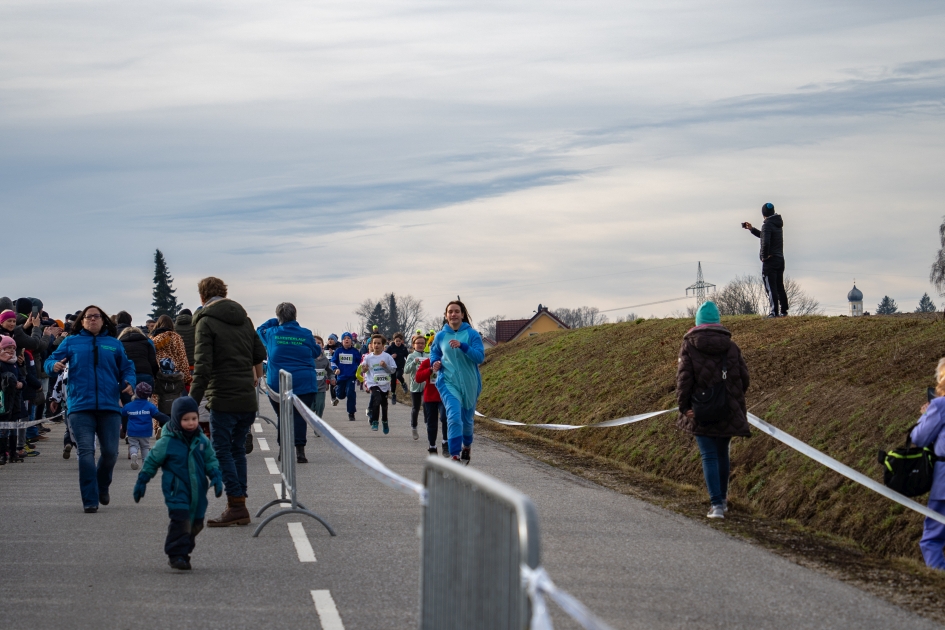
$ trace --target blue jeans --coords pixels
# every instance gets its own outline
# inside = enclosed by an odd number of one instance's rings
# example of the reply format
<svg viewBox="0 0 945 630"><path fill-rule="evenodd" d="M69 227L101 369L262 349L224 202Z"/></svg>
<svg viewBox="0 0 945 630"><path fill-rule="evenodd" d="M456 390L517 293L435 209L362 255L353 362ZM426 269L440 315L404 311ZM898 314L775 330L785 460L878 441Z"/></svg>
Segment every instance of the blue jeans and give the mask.
<svg viewBox="0 0 945 630"><path fill-rule="evenodd" d="M222 412L210 410L210 421L211 439L220 466L226 494L233 497L247 497L247 470L245 441L251 427L255 420L256 412Z"/></svg>
<svg viewBox="0 0 945 630"><path fill-rule="evenodd" d="M458 456L463 448L470 447L473 441L474 408L464 409L460 400L452 394L446 386L438 390L446 410L449 451L451 456Z"/></svg>
<svg viewBox="0 0 945 630"><path fill-rule="evenodd" d="M338 379L336 389L336 397L339 399L347 399L347 411L350 415L356 413L356 388L357 380L353 377L349 379Z"/></svg>
<svg viewBox="0 0 945 630"><path fill-rule="evenodd" d="M945 547L945 525L933 519L925 518L923 535L920 542L920 548L927 566L934 569L945 570L945 556L942 551ZM941 514L945 514L945 500L937 500L929 499L928 508Z"/></svg>
<svg viewBox="0 0 945 630"><path fill-rule="evenodd" d="M119 412L91 410L73 412L69 413L69 426L78 451L80 487L84 508L98 507L100 495L108 493L114 467L117 461L121 416ZM94 456L96 434L98 436L101 453L97 466Z"/></svg>
<svg viewBox="0 0 945 630"><path fill-rule="evenodd" d="M710 497L710 501L713 506L723 506L727 499L727 494L730 471L730 459L729 454L731 437L723 437L695 436L701 453L704 475Z"/></svg>

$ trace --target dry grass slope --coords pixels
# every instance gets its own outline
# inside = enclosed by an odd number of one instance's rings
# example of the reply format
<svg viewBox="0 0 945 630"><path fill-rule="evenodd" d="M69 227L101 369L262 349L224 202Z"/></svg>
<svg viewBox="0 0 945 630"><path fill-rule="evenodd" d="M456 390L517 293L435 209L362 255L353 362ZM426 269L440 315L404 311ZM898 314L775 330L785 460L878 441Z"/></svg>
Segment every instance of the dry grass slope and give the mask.
<svg viewBox="0 0 945 630"><path fill-rule="evenodd" d="M882 479L875 451L901 444L907 428L914 424L938 359L945 354L945 322L933 315L850 318L796 317L772 321L750 316L723 319L747 360L752 381L747 397L749 411L873 478ZM483 371L484 389L479 408L490 415L527 422L583 424L675 406L676 357L683 334L691 327L691 320L666 319L624 323L542 335L489 350ZM917 558L922 518L815 463L755 430L752 438L733 442L731 499L764 516L790 520L817 531L850 539L874 554ZM701 465L695 441L675 427L676 417L667 415L624 427L563 432L541 431L542 435L591 453L678 482L702 487Z"/></svg>

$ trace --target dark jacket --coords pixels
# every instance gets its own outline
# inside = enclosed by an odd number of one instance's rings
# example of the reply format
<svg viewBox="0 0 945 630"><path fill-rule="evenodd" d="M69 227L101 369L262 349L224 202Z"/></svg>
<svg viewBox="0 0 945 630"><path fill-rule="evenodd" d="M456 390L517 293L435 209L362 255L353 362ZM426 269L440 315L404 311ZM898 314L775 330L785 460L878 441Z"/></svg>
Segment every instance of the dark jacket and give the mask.
<svg viewBox="0 0 945 630"><path fill-rule="evenodd" d="M679 428L692 434L719 437L750 436L745 399L745 393L749 386L749 373L739 348L731 339L731 333L720 324L708 324L693 328L685 334L679 354L677 376L677 398L680 414L677 424ZM684 414L692 408L691 395L695 387L711 387L722 381L723 355L727 363L726 394L729 410L729 418L707 426L698 425L697 419L688 419Z"/></svg>
<svg viewBox="0 0 945 630"><path fill-rule="evenodd" d="M97 410L120 412L120 392L127 385L135 388L136 380L134 364L126 357L122 344L104 329L96 336L83 329L79 334L73 334L66 338L46 361L44 367L47 373L52 374L55 363L66 359L70 370L67 395L70 412Z"/></svg>
<svg viewBox="0 0 945 630"><path fill-rule="evenodd" d="M760 248L760 259L764 261L770 258L783 258L783 219L778 213L764 219L762 228L760 231L752 226L751 233L761 239Z"/></svg>
<svg viewBox="0 0 945 630"><path fill-rule="evenodd" d="M403 372L407 357L411 350L406 343L398 346L394 343L389 344L385 350L395 361L396 367L399 372Z"/></svg>
<svg viewBox="0 0 945 630"><path fill-rule="evenodd" d="M158 468L163 469L162 482L162 489L168 510L188 510L192 522L204 518L207 507L208 476L212 481L221 475L219 464L210 440L199 429L193 439L188 440L180 427L179 418L172 418L162 429L162 435L151 450L142 467L137 480L146 483L156 475Z"/></svg>
<svg viewBox="0 0 945 630"><path fill-rule="evenodd" d="M36 362L31 352L24 350L24 360L23 364L19 366L21 374L25 380L25 386L23 390L23 400L28 403L34 402L38 394L42 389L42 384L38 376Z"/></svg>
<svg viewBox="0 0 945 630"><path fill-rule="evenodd" d="M257 333L264 344L269 358L267 370L267 385L272 392L279 393L279 371L284 370L292 374L292 390L298 394L307 394L319 391L316 372L315 359L322 355L322 349L315 341L311 331L303 327L296 321L290 321L280 325L276 318L272 318L257 328Z"/></svg>
<svg viewBox="0 0 945 630"><path fill-rule="evenodd" d="M175 321L175 331L180 335L183 340L186 353L188 360L190 366L194 365L195 331L193 323L193 316L186 314L180 314Z"/></svg>
<svg viewBox="0 0 945 630"><path fill-rule="evenodd" d="M120 340L123 346L128 359L134 363L136 374L148 374L153 378L159 369L156 358L156 353L153 343L142 333L138 329L131 327L127 327L127 331L120 335Z"/></svg>
<svg viewBox="0 0 945 630"><path fill-rule="evenodd" d="M208 302L194 317L195 333L195 353L194 374L190 394L198 404L205 395L208 399L207 408L222 412L253 412L258 410L253 367L267 358L266 351L250 319L241 305L232 300L226 298Z"/></svg>
<svg viewBox="0 0 945 630"><path fill-rule="evenodd" d="M12 332L8 332L4 329L0 329L0 334L12 337L17 345L17 349L24 349L29 350L35 353L41 353L45 352L48 346L48 340L43 338L41 330L37 327L32 327L31 332L27 334L22 325L17 325Z"/></svg>
<svg viewBox="0 0 945 630"><path fill-rule="evenodd" d="M9 403L11 411L9 417L3 417L2 421L14 421L23 419L27 416L27 412L24 402L23 393L24 389L11 389L12 397L13 400ZM8 363L0 361L0 376L4 373L8 373L12 375L15 381L23 383L25 389L26 383L21 371L16 363Z"/></svg>

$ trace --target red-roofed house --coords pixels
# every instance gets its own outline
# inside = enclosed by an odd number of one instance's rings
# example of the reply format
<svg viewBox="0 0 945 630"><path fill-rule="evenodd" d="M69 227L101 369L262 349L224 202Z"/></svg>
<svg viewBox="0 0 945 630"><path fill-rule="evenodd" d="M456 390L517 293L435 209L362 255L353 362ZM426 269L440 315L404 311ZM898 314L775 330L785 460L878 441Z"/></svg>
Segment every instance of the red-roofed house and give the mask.
<svg viewBox="0 0 945 630"><path fill-rule="evenodd" d="M569 330L568 326L549 311L549 309L539 304L536 314L530 319L502 320L496 321L496 343L501 344L518 339L556 330Z"/></svg>

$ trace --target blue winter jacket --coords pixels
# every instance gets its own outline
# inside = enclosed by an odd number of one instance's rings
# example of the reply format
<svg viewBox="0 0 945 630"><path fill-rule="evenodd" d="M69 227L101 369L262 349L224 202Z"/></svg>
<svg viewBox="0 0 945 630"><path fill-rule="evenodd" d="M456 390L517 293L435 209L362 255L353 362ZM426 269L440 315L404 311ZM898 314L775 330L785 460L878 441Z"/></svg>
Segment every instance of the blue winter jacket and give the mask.
<svg viewBox="0 0 945 630"><path fill-rule="evenodd" d="M315 368L315 359L322 354L322 349L317 344L311 331L300 326L296 320L279 325L278 319L272 318L258 327L257 332L268 352L267 383L270 390L277 393L279 389L279 372L283 369L292 374L292 389L297 395L318 392L318 386Z"/></svg>
<svg viewBox="0 0 945 630"><path fill-rule="evenodd" d="M207 506L208 477L214 483L221 475L218 460L209 439L199 429L192 440L188 440L181 429L178 420L172 418L162 430L162 436L150 451L138 476L138 481L146 483L155 476L159 468L163 470L162 481L162 489L168 510L189 510L191 522L205 518Z"/></svg>
<svg viewBox="0 0 945 630"><path fill-rule="evenodd" d="M456 332L448 325L436 334L430 348L430 364L441 361L441 365L436 382L437 389L442 392L445 387L462 403L463 409L474 409L482 387L478 366L483 362L485 357L483 344L480 334L467 323L463 323ZM451 348L449 344L453 339L460 342L459 348Z"/></svg>
<svg viewBox="0 0 945 630"><path fill-rule="evenodd" d="M911 433L911 439L916 446L924 447L932 446L934 454L939 457L945 458L945 420L945 397L938 397L931 401L927 410L920 418L916 426ZM933 468L933 483L929 496L929 500L945 500L945 461L937 461Z"/></svg>
<svg viewBox="0 0 945 630"><path fill-rule="evenodd" d="M95 336L83 329L79 334L67 336L45 362L44 369L49 374L54 374L54 364L66 359L69 366L69 377L67 392L70 412L98 410L120 412L120 392L127 385L136 387L135 365L127 358L122 343L113 337L105 329Z"/></svg>
<svg viewBox="0 0 945 630"><path fill-rule="evenodd" d="M348 380L355 378L355 374L362 360L362 353L352 346L349 350L339 346L334 353L331 360L331 370L339 369L340 373L337 377L338 380Z"/></svg>

